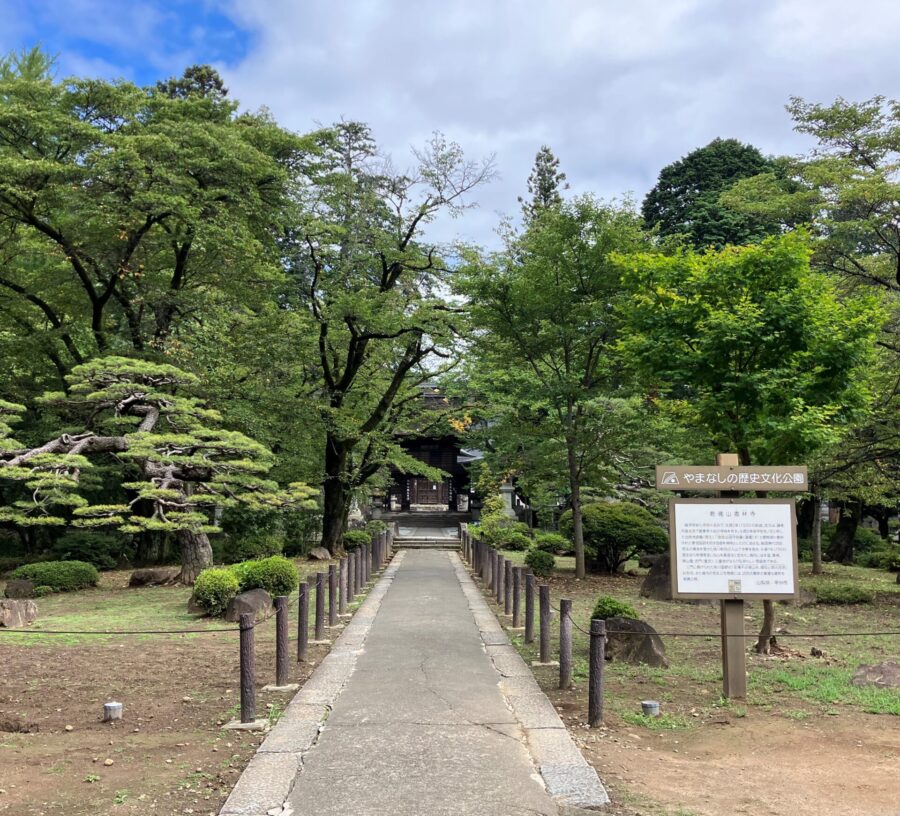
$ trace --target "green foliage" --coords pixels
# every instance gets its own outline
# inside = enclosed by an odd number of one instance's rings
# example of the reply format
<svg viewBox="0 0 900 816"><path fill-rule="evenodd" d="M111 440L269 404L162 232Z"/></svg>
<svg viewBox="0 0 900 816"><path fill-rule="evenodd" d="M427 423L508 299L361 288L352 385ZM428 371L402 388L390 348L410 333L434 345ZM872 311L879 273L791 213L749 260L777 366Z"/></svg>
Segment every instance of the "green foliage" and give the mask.
<svg viewBox="0 0 900 816"><path fill-rule="evenodd" d="M54 593L55 591L53 587L46 585L39 585L35 586L33 591L34 597L39 598Z"/></svg>
<svg viewBox="0 0 900 816"><path fill-rule="evenodd" d="M226 564L230 564L282 554L284 543L283 534L270 532L260 532L260 533L244 535L240 537L230 536L223 539L214 549L216 560Z"/></svg>
<svg viewBox="0 0 900 816"><path fill-rule="evenodd" d="M90 563L100 570L110 570L116 567L121 556L129 552L130 548L121 535L85 530L72 530L65 533L52 544L50 554L55 558L61 560L78 560Z"/></svg>
<svg viewBox="0 0 900 816"><path fill-rule="evenodd" d="M232 569L226 568L209 568L202 571L197 578L193 587L192 600L205 610L208 615L217 616L223 614L229 603L239 592L241 588L237 577Z"/></svg>
<svg viewBox="0 0 900 816"><path fill-rule="evenodd" d="M600 595L596 602L591 617L593 619L601 619L605 620L612 617L624 617L634 619L639 619L639 615L633 607L610 596L606 595Z"/></svg>
<svg viewBox="0 0 900 816"><path fill-rule="evenodd" d="M571 555L573 551L573 546L571 540L565 536L559 533L540 530L533 532L534 544L537 548L559 556Z"/></svg>
<svg viewBox="0 0 900 816"><path fill-rule="evenodd" d="M879 538L878 542L857 556L856 563L861 566L886 570L894 572L900 572L900 545L895 540L885 541Z"/></svg>
<svg viewBox="0 0 900 816"><path fill-rule="evenodd" d="M14 579L25 579L30 580L37 586L50 587L53 592L64 592L81 590L99 584L100 574L93 565L82 561L73 560L71 561L47 561L24 565L13 571L10 577Z"/></svg>
<svg viewBox="0 0 900 816"><path fill-rule="evenodd" d="M372 534L367 530L358 529L345 531L342 536L343 548L347 551L353 551L365 545L371 544L372 540Z"/></svg>
<svg viewBox="0 0 900 816"><path fill-rule="evenodd" d="M697 149L661 170L657 183L644 199L642 213L648 226L656 228L661 236L683 236L697 249L752 243L777 232L780 225L777 219L735 211L720 202L720 194L741 179L776 170L776 163L762 155L757 148L731 139L717 138L704 147Z"/></svg>
<svg viewBox="0 0 900 816"><path fill-rule="evenodd" d="M668 548L668 537L648 511L637 505L627 502L596 502L584 506L583 515L585 546L588 559L593 569L606 573L614 573L627 561L639 553L662 553ZM560 529L569 534L572 528L572 511L566 511L560 519Z"/></svg>
<svg viewBox="0 0 900 816"><path fill-rule="evenodd" d="M366 530L372 535L373 539L377 535L388 530L388 524L380 519L371 519L366 524Z"/></svg>
<svg viewBox="0 0 900 816"><path fill-rule="evenodd" d="M553 153L550 147L543 144L536 155L532 171L527 181L527 189L530 196L530 201L519 196L518 200L522 207L524 220L528 221L540 215L542 211L562 204L561 190L568 189L569 185L566 181L566 174L559 169L559 160Z"/></svg>
<svg viewBox="0 0 900 816"><path fill-rule="evenodd" d="M625 283L633 294L623 310L628 330L621 349L647 386L683 402L683 420L705 428L718 449L739 451L743 463L773 464L804 460L813 451L840 438L846 426L864 416L871 396L867 385L874 343L883 314L873 297L839 296L833 281L810 270L808 242L802 235L790 234L748 247L729 247L716 253L677 252L671 255L635 255L621 260Z"/></svg>
<svg viewBox="0 0 900 816"><path fill-rule="evenodd" d="M477 535L490 546L515 551L525 551L531 544L530 531L527 525L515 519L505 515L502 511L492 512L482 516L478 524L472 526L472 532Z"/></svg>
<svg viewBox="0 0 900 816"><path fill-rule="evenodd" d="M817 582L815 588L817 602L823 604L864 604L871 603L874 599L874 590L858 584L833 582Z"/></svg>
<svg viewBox="0 0 900 816"><path fill-rule="evenodd" d="M241 592L258 588L263 589L273 597L290 594L299 585L299 573L294 563L285 557L276 555L264 559L248 561L233 565L230 569L239 582Z"/></svg>
<svg viewBox="0 0 900 816"><path fill-rule="evenodd" d="M555 560L552 553L536 548L538 547L533 547L527 551L524 560L525 565L531 568L532 572L539 577L548 577L552 575L555 567Z"/></svg>

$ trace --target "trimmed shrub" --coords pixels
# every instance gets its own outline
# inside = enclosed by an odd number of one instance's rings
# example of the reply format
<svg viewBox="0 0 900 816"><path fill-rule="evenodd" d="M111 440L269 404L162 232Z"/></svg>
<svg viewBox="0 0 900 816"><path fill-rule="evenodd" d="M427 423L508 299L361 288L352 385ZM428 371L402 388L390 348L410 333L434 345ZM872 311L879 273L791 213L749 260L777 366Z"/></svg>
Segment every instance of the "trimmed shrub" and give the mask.
<svg viewBox="0 0 900 816"><path fill-rule="evenodd" d="M592 570L607 573L614 573L627 561L639 553L662 553L668 549L668 538L665 531L659 527L654 518L647 510L633 503L615 501L590 503L583 506L583 522L586 559ZM560 528L567 535L573 535L572 514L570 509L564 513L560 520Z"/></svg>
<svg viewBox="0 0 900 816"><path fill-rule="evenodd" d="M529 536L518 530L511 530L503 536L500 546L501 549L511 551L526 551L532 546L533 542Z"/></svg>
<svg viewBox="0 0 900 816"><path fill-rule="evenodd" d="M482 518L478 525L472 525L472 532L476 534L491 547L515 550L524 550L531 546L530 531L528 525L504 515L491 515Z"/></svg>
<svg viewBox="0 0 900 816"><path fill-rule="evenodd" d="M273 597L290 594L297 586L299 582L299 572L293 562L282 556L273 556L264 559L244 562L233 566L231 570L239 582L241 592L258 588L264 589Z"/></svg>
<svg viewBox="0 0 900 816"><path fill-rule="evenodd" d="M388 524L380 519L374 519L367 522L365 530L369 532L373 539L377 535L387 530L388 528Z"/></svg>
<svg viewBox="0 0 900 816"><path fill-rule="evenodd" d="M537 531L533 534L535 545L537 548L555 555L571 555L573 552L573 546L571 541L565 536L558 533L547 531Z"/></svg>
<svg viewBox="0 0 900 816"><path fill-rule="evenodd" d="M366 530L358 529L344 532L342 536L343 546L346 551L352 551L357 549L372 542L372 534Z"/></svg>
<svg viewBox="0 0 900 816"><path fill-rule="evenodd" d="M900 545L893 541L887 541L879 539L878 543L869 550L859 555L856 561L860 566L896 572L900 571Z"/></svg>
<svg viewBox="0 0 900 816"><path fill-rule="evenodd" d="M553 572L555 565L555 557L550 553L532 546L526 554L524 561L525 565L530 567L535 576L542 577L549 577Z"/></svg>
<svg viewBox="0 0 900 816"><path fill-rule="evenodd" d="M591 616L594 619L606 619L617 616L635 619L639 619L639 615L633 607L610 596L606 595L601 595L597 600Z"/></svg>
<svg viewBox="0 0 900 816"><path fill-rule="evenodd" d="M261 532L252 534L236 535L230 535L222 539L218 547L217 559L226 564L231 564L251 560L255 560L281 554L284 546L284 535L278 532Z"/></svg>
<svg viewBox="0 0 900 816"><path fill-rule="evenodd" d="M218 616L224 613L229 603L240 591L240 583L232 568L209 568L202 571L198 576L194 584L192 599L211 616Z"/></svg>
<svg viewBox="0 0 900 816"><path fill-rule="evenodd" d="M284 554L291 557L306 556L314 548L319 545L321 539L322 521L321 513L304 510L294 510L292 511L282 511L281 516L285 535Z"/></svg>
<svg viewBox="0 0 900 816"><path fill-rule="evenodd" d="M834 605L843 604L856 604L871 603L874 599L875 594L873 589L849 583L839 583L821 582L816 584L814 589L817 599L817 603Z"/></svg>
<svg viewBox="0 0 900 816"><path fill-rule="evenodd" d="M120 535L96 531L80 530L66 531L50 548L51 555L58 560L76 560L93 564L98 570L109 570L115 568L121 555L127 553L130 548Z"/></svg>
<svg viewBox="0 0 900 816"><path fill-rule="evenodd" d="M37 586L48 587L55 592L75 591L98 585L100 576L96 568L91 564L81 561L73 560L71 561L49 561L23 565L12 572L11 578L31 580Z"/></svg>
<svg viewBox="0 0 900 816"><path fill-rule="evenodd" d="M54 592L53 588L45 585L44 585L34 587L33 594L35 598L43 597Z"/></svg>

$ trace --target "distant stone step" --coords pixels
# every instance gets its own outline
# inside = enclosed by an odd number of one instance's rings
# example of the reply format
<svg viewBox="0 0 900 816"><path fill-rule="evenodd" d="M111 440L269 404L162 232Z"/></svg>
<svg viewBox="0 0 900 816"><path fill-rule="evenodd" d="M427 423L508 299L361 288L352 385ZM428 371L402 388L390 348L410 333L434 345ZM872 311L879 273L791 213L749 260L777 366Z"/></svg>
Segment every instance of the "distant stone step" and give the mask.
<svg viewBox="0 0 900 816"><path fill-rule="evenodd" d="M394 550L405 549L424 549L447 550L461 550L460 540L457 538L414 538L410 537L406 538L395 537L393 545Z"/></svg>

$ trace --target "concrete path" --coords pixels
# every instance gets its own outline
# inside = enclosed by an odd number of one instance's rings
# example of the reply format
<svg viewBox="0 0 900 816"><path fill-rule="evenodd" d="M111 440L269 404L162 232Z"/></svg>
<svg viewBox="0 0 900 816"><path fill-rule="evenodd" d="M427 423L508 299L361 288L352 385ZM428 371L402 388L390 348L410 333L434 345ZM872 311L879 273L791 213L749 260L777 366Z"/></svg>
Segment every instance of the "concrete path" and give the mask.
<svg viewBox="0 0 900 816"><path fill-rule="evenodd" d="M303 757L303 768L287 801L297 816L432 816L558 814L558 809L541 785L518 723L497 686L499 677L488 656L451 560L445 552L408 551L383 601L351 678L337 700L316 745Z"/></svg>

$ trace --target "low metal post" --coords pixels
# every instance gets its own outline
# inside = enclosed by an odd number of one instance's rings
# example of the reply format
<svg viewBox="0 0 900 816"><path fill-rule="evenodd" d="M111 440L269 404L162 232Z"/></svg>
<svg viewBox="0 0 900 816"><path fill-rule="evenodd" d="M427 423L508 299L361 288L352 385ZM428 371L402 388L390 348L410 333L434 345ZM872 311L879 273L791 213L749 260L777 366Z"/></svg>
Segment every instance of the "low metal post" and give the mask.
<svg viewBox="0 0 900 816"><path fill-rule="evenodd" d="M532 643L534 640L534 576L530 571L525 574L525 622L524 643Z"/></svg>
<svg viewBox="0 0 900 816"><path fill-rule="evenodd" d="M349 558L345 556L340 559L339 576L339 614L342 615L346 614L348 590L348 566Z"/></svg>
<svg viewBox="0 0 900 816"><path fill-rule="evenodd" d="M511 560L507 559L504 566L504 613L509 616L512 610L513 578L513 566Z"/></svg>
<svg viewBox="0 0 900 816"><path fill-rule="evenodd" d="M306 582L301 582L299 588L298 638L297 651L297 661L302 662L306 660L308 648L309 618L309 584Z"/></svg>
<svg viewBox="0 0 900 816"><path fill-rule="evenodd" d="M328 572L328 582L329 590L328 607L329 627L335 627L337 624L337 564L330 564Z"/></svg>
<svg viewBox="0 0 900 816"><path fill-rule="evenodd" d="M590 629L589 684L588 722L590 727L595 727L602 724L603 714L603 698L606 628L605 620L599 619L592 619Z"/></svg>
<svg viewBox="0 0 900 816"><path fill-rule="evenodd" d="M522 567L513 567L513 588L512 611L512 628L520 628L521 608L521 591Z"/></svg>
<svg viewBox="0 0 900 816"><path fill-rule="evenodd" d="M560 599L560 635L559 654L560 674L559 685L560 689L566 690L571 687L572 679L572 621L571 617L572 603L571 599Z"/></svg>
<svg viewBox="0 0 900 816"><path fill-rule="evenodd" d="M325 584L326 572L318 572L316 575L316 594L315 617L315 633L314 637L316 641L320 641L324 640L325 615Z"/></svg>
<svg viewBox="0 0 900 816"><path fill-rule="evenodd" d="M551 620L550 597L550 588L548 584L542 584L539 588L540 618L540 635L539 646L540 656L539 658L541 663L550 663L550 636Z"/></svg>
<svg viewBox="0 0 900 816"><path fill-rule="evenodd" d="M241 703L241 723L248 723L253 722L255 718L256 698L255 675L255 648L254 615L250 613L242 613L239 618L240 636L240 681Z"/></svg>
<svg viewBox="0 0 900 816"><path fill-rule="evenodd" d="M497 578L495 582L495 599L498 605L502 604L505 593L505 579L507 559L498 553L497 564Z"/></svg>
<svg viewBox="0 0 900 816"><path fill-rule="evenodd" d="M276 613L276 686L281 687L287 685L289 672L288 667L288 596L277 596L274 601Z"/></svg>

